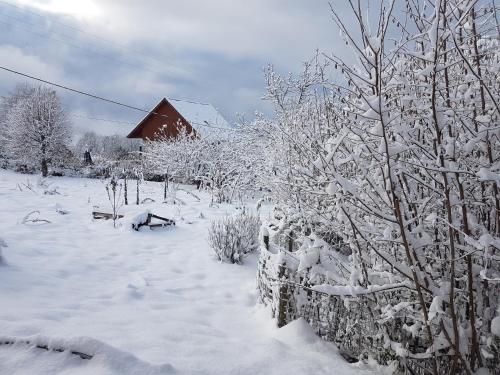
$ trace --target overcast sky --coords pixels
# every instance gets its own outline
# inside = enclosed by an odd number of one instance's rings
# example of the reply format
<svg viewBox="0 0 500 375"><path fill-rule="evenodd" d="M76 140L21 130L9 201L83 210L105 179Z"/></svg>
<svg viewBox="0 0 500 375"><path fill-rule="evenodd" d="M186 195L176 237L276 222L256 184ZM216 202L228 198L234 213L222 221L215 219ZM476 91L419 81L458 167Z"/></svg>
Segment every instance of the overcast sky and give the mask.
<svg viewBox="0 0 500 375"><path fill-rule="evenodd" d="M302 61L309 59L317 48L328 53L344 46L331 19L328 2L322 0L96 0L0 0L0 65L29 74L143 108L149 109L164 96L211 102L230 121L234 121L238 112L251 119L255 110L269 112L269 107L261 99L265 88L262 70L269 62L283 73L299 71ZM141 118L142 114L80 96L59 91L77 127L108 133L131 126L126 124L89 120L89 117L134 123ZM22 78L0 70L0 95L6 95Z"/></svg>

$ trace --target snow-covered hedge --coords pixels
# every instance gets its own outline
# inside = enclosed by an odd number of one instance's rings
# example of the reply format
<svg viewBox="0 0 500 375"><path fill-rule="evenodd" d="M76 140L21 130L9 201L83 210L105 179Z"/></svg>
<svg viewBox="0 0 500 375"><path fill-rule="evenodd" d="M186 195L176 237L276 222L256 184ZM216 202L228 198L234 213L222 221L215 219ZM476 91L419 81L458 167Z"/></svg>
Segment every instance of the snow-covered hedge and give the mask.
<svg viewBox="0 0 500 375"><path fill-rule="evenodd" d="M427 373L472 373L482 367L499 368L500 341L492 334L490 327L500 300L500 217L499 172L500 140L499 32L490 22L497 9L492 1L431 1L426 11L416 2L407 2L405 17L387 2L374 12L370 2L362 2L352 8L354 23L345 22L345 16L332 7L333 17L346 44L352 47L353 60L329 54L325 62L320 54L305 64L301 75L281 75L271 68L266 70L267 98L275 105L275 115L272 120L258 119L265 132L263 143L266 154L270 196L282 212L283 222L293 237L283 233L287 252L295 251L312 232L330 244L344 246L349 255L349 279L320 288L324 291L369 290L393 284L408 285L412 293L402 293L379 304L387 313L373 312L379 319L379 335L392 334L393 325L403 316L405 327L425 346L425 350L411 344L395 352L402 362L407 357L428 357ZM309 305L312 310L317 306L313 300Z"/></svg>

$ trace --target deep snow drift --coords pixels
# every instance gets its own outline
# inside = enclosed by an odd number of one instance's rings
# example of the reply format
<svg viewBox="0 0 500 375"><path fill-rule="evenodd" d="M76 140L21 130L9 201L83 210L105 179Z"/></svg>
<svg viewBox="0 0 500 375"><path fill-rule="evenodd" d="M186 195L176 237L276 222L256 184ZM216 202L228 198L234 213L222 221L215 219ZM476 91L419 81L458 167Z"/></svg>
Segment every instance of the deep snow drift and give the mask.
<svg viewBox="0 0 500 375"><path fill-rule="evenodd" d="M103 181L71 178L49 178L50 188L36 186L37 177L0 170L0 235L8 246L2 249L6 264L0 267L0 339L31 337L31 341L42 342L90 351L94 358L87 360L70 353L44 350L26 344L0 345L0 374L236 374L355 374L361 371L360 366L347 364L337 353L333 346L318 339L301 319L281 329L276 329L268 311L257 304L257 296L255 288L256 256L248 258L243 266L223 264L216 261L207 244L207 229L211 218L238 211L234 206L209 207L209 196L198 192L202 202L179 190L178 195L187 205L162 205L162 185L144 182L141 187L142 197L155 199L156 203L125 206L119 211L126 216L115 229L111 221L93 220L90 212L95 209L110 212ZM146 229L136 232L125 226L127 219L147 210L176 220L176 227L151 231ZM40 211L29 216L51 222L22 220L27 214L35 210ZM57 194L44 194L44 190L55 190Z"/></svg>

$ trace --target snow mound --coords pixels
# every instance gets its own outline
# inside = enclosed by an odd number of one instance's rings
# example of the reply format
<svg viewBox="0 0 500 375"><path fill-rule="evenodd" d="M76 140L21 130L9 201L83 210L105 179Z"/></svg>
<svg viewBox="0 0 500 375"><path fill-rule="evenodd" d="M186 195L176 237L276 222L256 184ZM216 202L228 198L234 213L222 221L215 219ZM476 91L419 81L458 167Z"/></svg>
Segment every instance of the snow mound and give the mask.
<svg viewBox="0 0 500 375"><path fill-rule="evenodd" d="M0 337L0 373L8 373L12 375L30 374L45 375L64 375L68 374L77 375L89 374L98 375L133 375L137 374L146 375L159 375L176 374L175 370L170 364L158 365L152 365L142 361L131 354L117 349L95 339L84 337L69 339L52 338L38 335L24 338L6 337ZM83 353L92 357L89 359L85 359L79 356Z"/></svg>
<svg viewBox="0 0 500 375"><path fill-rule="evenodd" d="M310 325L308 324L306 320L302 318L298 318L276 331L275 338L285 343L296 346L309 345L315 344L319 342L323 343L321 339L317 336Z"/></svg>

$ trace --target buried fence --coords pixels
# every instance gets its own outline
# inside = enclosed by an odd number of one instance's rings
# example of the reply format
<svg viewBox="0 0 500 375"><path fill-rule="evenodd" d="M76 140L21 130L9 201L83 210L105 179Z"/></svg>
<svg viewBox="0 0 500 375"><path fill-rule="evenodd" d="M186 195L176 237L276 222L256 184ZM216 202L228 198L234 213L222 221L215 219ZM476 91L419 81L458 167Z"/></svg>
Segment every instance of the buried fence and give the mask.
<svg viewBox="0 0 500 375"><path fill-rule="evenodd" d="M385 317L382 313L385 306L397 303L413 303L407 301L416 301L414 289L400 286L354 296L347 293L336 295L324 292L310 284L308 270L297 271L287 265L292 261L298 262L293 255L270 241L266 235L259 259L257 280L260 299L263 304L270 306L277 325L281 327L298 318L304 318L316 333L325 340L336 344L341 354L351 363L361 359L373 358L380 364L397 364L398 373L413 374L432 374L434 360L427 351L430 345L425 338L412 335L411 331L413 322L406 318L404 314ZM447 344L441 350L437 350L436 357L439 373L449 373L452 365L451 356L447 354ZM490 360L486 365L491 370L499 367L499 358Z"/></svg>

